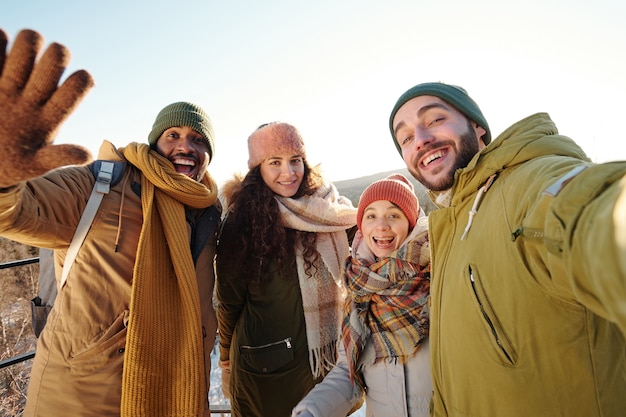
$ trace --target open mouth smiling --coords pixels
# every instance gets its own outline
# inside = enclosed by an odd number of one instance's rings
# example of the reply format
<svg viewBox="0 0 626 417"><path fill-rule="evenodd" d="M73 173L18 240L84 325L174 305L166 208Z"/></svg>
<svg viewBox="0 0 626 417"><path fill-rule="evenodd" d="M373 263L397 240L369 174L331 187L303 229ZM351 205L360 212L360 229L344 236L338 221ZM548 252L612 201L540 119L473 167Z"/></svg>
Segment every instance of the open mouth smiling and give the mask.
<svg viewBox="0 0 626 417"><path fill-rule="evenodd" d="M378 237L372 237L372 239L376 245L380 246L381 247L387 247L393 243L394 239L395 238L391 237L382 237L376 238Z"/></svg>
<svg viewBox="0 0 626 417"><path fill-rule="evenodd" d="M441 158L446 154L443 150L437 150L426 157L422 160L421 165L425 167L426 167L432 162Z"/></svg>
<svg viewBox="0 0 626 417"><path fill-rule="evenodd" d="M177 157L178 158L173 158L171 162L175 165L176 172L188 175L193 171L197 164L195 160L187 158Z"/></svg>

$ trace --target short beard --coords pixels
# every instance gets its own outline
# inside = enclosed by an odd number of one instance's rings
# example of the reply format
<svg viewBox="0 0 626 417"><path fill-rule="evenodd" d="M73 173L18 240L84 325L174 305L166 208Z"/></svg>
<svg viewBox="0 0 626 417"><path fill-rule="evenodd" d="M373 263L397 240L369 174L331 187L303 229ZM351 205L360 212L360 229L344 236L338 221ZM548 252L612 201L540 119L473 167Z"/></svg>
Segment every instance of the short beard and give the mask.
<svg viewBox="0 0 626 417"><path fill-rule="evenodd" d="M429 181L425 179L414 165L407 167L410 173L423 185L428 189L434 191L444 191L452 188L456 171L466 167L473 158L479 151L478 139L475 131L468 120L468 130L460 136L459 146L457 156L454 164L452 168L436 182ZM431 151L439 146L435 146L426 150ZM440 145L451 144L448 142L442 142ZM452 145L456 147L453 143Z"/></svg>

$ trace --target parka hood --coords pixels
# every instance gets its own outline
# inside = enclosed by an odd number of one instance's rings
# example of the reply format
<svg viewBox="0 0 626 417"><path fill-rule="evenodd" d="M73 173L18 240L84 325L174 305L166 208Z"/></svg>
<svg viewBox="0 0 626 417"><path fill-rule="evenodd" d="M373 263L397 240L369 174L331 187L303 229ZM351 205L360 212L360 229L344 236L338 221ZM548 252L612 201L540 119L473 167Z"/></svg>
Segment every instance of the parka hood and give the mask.
<svg viewBox="0 0 626 417"><path fill-rule="evenodd" d="M225 208L224 213L228 210L233 201L233 197L241 190L244 177L242 173L234 173L231 179L226 180L220 188L219 198L222 203L223 207Z"/></svg>
<svg viewBox="0 0 626 417"><path fill-rule="evenodd" d="M472 194L486 183L490 176L498 174L505 169L539 157L554 155L566 156L589 161L584 151L571 139L565 136L559 135L556 126L547 113L537 113L515 123L498 136L493 142L479 152L470 162L467 167L457 171L454 184L451 193L453 205Z"/></svg>
<svg viewBox="0 0 626 417"><path fill-rule="evenodd" d="M99 149L98 155L98 159L104 160L117 161L121 161L125 159L122 156L111 142L104 140L101 145Z"/></svg>

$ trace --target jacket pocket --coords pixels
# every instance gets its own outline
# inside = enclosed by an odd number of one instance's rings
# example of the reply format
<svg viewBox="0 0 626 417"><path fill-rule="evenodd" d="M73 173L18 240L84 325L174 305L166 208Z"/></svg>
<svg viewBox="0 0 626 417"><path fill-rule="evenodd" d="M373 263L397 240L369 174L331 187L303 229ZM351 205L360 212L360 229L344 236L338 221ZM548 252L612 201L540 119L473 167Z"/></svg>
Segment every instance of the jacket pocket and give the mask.
<svg viewBox="0 0 626 417"><path fill-rule="evenodd" d="M475 267L468 266L468 278L475 304L478 309L488 337L491 347L491 351L495 352L497 360L506 366L515 366L517 359L516 353L499 320L497 315L492 307L479 275Z"/></svg>
<svg viewBox="0 0 626 417"><path fill-rule="evenodd" d="M241 355L241 359L242 367L247 370L264 374L271 373L279 369L283 366L294 360L294 350L291 337L281 340L257 346L243 345L238 348Z"/></svg>
<svg viewBox="0 0 626 417"><path fill-rule="evenodd" d="M82 351L78 353L69 359L69 363L73 371L80 374L89 373L102 370L106 368L113 368L119 365L120 371L123 364L127 329L127 325L129 312L126 310L118 316L107 330L103 334L99 339Z"/></svg>
<svg viewBox="0 0 626 417"><path fill-rule="evenodd" d="M41 297L37 296L31 300L31 317L33 330L36 337L38 338L46 324L48 315L49 315L52 308L52 306L42 305Z"/></svg>

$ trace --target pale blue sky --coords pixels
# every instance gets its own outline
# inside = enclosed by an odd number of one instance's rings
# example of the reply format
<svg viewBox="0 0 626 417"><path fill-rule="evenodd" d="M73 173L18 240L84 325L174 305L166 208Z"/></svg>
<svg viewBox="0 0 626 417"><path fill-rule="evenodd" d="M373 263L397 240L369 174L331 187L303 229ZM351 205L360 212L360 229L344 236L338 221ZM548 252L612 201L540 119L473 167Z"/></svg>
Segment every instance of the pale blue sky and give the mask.
<svg viewBox="0 0 626 417"><path fill-rule="evenodd" d="M595 162L626 158L626 136L623 125L626 93L626 9L623 0L583 2L548 0L507 1L339 0L296 1L274 0L136 1L128 0L93 1L1 0L0 26L12 39L21 28L36 29L48 42L57 41L69 47L73 57L67 74L81 67L91 72L97 84L59 133L58 143L81 143L96 153L103 138L121 147L132 141L145 141L157 112L172 101L191 100L205 108L213 120L216 134L216 154L209 170L221 182L236 171L246 172L247 136L260 124L279 119L293 124L302 131L311 163L321 163L328 177L334 181L405 167L391 141L387 126L389 112L398 96L414 84L426 81L444 81L464 86L481 107L495 137L514 122L535 112L549 112L561 132L577 141Z"/></svg>

